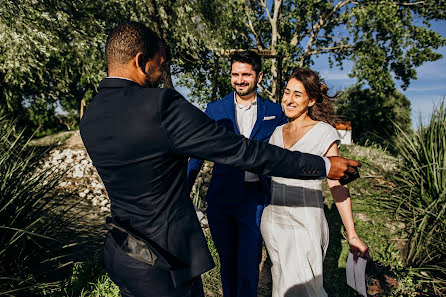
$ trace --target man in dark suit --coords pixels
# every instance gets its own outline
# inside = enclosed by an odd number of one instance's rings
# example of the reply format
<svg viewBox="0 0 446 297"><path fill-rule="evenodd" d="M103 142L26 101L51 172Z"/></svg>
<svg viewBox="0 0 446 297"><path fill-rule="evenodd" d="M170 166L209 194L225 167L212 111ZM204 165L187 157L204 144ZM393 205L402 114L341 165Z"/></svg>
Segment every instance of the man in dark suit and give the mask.
<svg viewBox="0 0 446 297"><path fill-rule="evenodd" d="M123 296L202 296L203 292L200 275L214 266L213 262L188 192L186 182L187 162L189 156L238 167L259 174L310 179L325 177L336 179L355 173L358 162L338 157L331 157L329 171L323 158L307 154L287 151L261 142L251 141L227 131L188 102L176 90L153 88L162 76L162 66L165 60L165 52L163 44L151 30L139 23L130 22L118 26L109 34L106 44L108 75L99 85L98 93L90 104L80 123L80 131L85 146L107 190L111 203L112 222L104 244L104 263L109 276L119 287Z"/></svg>
<svg viewBox="0 0 446 297"><path fill-rule="evenodd" d="M259 274L259 266L261 259L261 249L262 239L260 229L260 221L263 210L270 200L270 177L256 174L225 165L216 163L213 168L213 173L206 199L207 203L207 216L213 240L220 258L223 293L224 297L256 297ZM231 84L234 91L218 101L209 103L205 111L208 116L229 130L250 139L267 142L277 126L284 125L287 121L280 105L265 99L256 93L257 85L262 80L261 59L255 51L238 51L231 56ZM203 161L191 158L189 162L188 169L188 183L191 188L200 169Z"/></svg>

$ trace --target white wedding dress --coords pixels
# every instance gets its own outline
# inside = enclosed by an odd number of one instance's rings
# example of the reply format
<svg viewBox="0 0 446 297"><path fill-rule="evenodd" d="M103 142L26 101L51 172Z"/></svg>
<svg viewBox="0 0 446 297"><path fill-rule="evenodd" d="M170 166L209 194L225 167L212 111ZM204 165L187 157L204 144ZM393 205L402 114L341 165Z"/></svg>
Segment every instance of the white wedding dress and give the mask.
<svg viewBox="0 0 446 297"><path fill-rule="evenodd" d="M271 269L273 284L273 290L272 297L324 297L328 296L323 287L323 261L328 246L329 236L328 225L324 213L322 190L322 180L300 180L276 177L272 177L272 196L271 204L264 209L261 221L261 232L273 265ZM339 142L339 137L335 129L330 124L319 122L296 143L289 150L304 152L322 156L326 153L333 142ZM282 126L276 128L270 139L271 144L284 148Z"/></svg>

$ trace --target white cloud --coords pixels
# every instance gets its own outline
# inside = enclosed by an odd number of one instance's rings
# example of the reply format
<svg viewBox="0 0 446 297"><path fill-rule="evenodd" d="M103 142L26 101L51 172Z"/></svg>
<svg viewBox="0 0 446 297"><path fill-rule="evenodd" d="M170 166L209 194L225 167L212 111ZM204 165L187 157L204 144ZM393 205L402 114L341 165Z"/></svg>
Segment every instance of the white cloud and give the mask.
<svg viewBox="0 0 446 297"><path fill-rule="evenodd" d="M442 84L429 84L429 82L424 82L426 83L418 83L419 86L413 86L415 87L409 86L409 88L404 92L424 92L437 91L441 91L435 93L444 93L446 96L446 82Z"/></svg>

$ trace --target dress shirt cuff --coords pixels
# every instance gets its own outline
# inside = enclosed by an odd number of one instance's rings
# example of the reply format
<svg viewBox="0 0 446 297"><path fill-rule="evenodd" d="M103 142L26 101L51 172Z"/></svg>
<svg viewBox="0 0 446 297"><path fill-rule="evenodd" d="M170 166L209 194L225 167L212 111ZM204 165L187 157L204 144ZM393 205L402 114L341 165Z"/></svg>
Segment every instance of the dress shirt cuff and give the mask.
<svg viewBox="0 0 446 297"><path fill-rule="evenodd" d="M326 157L322 157L325 163L326 172L326 176L319 179L324 179L328 176L331 166L331 164L328 158Z"/></svg>

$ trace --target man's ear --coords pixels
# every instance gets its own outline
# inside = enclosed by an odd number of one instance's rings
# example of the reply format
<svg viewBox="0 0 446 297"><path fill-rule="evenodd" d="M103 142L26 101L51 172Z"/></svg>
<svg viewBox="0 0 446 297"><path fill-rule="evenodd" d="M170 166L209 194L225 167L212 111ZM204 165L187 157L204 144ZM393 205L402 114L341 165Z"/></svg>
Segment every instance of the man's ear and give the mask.
<svg viewBox="0 0 446 297"><path fill-rule="evenodd" d="M264 72L260 71L257 76L257 83L261 83L259 82L261 81L263 77L263 73Z"/></svg>
<svg viewBox="0 0 446 297"><path fill-rule="evenodd" d="M145 69L146 61L144 55L140 52L138 54L137 52L136 58L137 68L139 68L145 75L146 73Z"/></svg>

